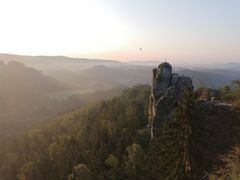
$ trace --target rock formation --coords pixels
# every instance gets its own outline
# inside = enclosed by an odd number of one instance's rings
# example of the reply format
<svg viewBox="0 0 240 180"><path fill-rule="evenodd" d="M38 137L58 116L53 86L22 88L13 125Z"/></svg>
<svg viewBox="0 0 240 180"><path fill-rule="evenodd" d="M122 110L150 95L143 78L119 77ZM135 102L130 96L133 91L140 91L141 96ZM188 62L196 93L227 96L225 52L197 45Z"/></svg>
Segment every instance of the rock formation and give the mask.
<svg viewBox="0 0 240 180"><path fill-rule="evenodd" d="M156 133L160 130L162 123L164 120L170 117L173 111L177 106L179 101L179 99L184 91L189 88L193 90L193 87L191 78L184 76L180 76L176 73L172 73L172 67L169 63L165 62L159 65L158 68L154 68L153 71L152 87L150 99L149 112L149 117L151 132L151 137L153 138Z"/></svg>

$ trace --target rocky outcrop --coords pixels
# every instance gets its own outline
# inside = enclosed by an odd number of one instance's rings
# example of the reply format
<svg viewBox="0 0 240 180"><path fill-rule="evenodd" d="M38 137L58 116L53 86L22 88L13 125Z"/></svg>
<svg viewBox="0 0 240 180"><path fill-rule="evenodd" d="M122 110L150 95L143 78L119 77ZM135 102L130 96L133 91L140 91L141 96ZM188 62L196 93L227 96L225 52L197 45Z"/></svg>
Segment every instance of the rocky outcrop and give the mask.
<svg viewBox="0 0 240 180"><path fill-rule="evenodd" d="M152 87L150 100L149 113L149 117L151 132L151 137L153 138L156 133L158 132L161 127L162 123L165 119L169 118L174 110L178 105L179 100L182 94L186 89L190 89L193 90L193 87L191 78L184 76L180 76L176 73L172 73L172 67L169 63L165 62L159 65L158 68L154 68L153 71Z"/></svg>

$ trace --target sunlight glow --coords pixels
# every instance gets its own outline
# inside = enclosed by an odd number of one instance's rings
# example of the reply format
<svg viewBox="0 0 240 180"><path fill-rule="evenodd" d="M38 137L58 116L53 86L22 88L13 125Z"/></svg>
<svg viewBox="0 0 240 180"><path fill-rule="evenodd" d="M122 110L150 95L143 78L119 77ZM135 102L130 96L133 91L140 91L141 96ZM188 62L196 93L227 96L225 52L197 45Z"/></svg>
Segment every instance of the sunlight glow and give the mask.
<svg viewBox="0 0 240 180"><path fill-rule="evenodd" d="M82 0L20 0L0 0L0 20L1 24L0 33L0 52L19 54L28 54L35 55L39 54L50 55L58 55L63 54L76 55L88 53L94 53L110 51L123 46L127 43L129 36L129 32L126 26L124 26L120 19L100 4L92 1Z"/></svg>

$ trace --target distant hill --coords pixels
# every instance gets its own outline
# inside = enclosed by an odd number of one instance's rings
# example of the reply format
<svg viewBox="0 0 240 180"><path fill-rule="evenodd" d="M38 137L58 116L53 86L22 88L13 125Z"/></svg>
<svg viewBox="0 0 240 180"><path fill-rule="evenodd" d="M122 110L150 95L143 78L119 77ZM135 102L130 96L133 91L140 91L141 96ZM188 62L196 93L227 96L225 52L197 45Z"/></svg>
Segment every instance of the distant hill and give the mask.
<svg viewBox="0 0 240 180"><path fill-rule="evenodd" d="M65 70L61 70L53 72L48 75L66 84L70 87L74 89L83 90L89 90L93 91L98 90L110 89L118 87L130 87L139 83L144 84L149 84L151 81L151 77L150 77L152 69L151 67L139 66L112 67L101 65L96 65L92 67L78 72Z"/></svg>
<svg viewBox="0 0 240 180"><path fill-rule="evenodd" d="M160 61L134 61L127 63L111 60L90 59L82 58L73 58L62 56L26 56L6 54L0 54L0 60L7 62L14 61L23 63L27 66L37 69L48 75L67 87L67 89L88 92L86 91L91 91L109 89L119 87L129 87L141 83L151 84L151 72L153 67L160 63ZM231 63L187 64L185 69L179 65L174 67L174 71L180 74L192 77L195 87L204 86L216 88L230 83L232 80L239 79L240 75L240 63L234 62Z"/></svg>
<svg viewBox="0 0 240 180"><path fill-rule="evenodd" d="M13 61L9 61L7 64L0 61L0 135L2 138L17 134L41 123L55 117L60 114L70 111L83 106L83 105L95 102L103 99L107 99L117 95L124 89L120 88L112 88L105 91L104 89L94 89L90 91L85 90L86 85L81 89L75 90L70 88L70 86L64 82L61 82L53 78L43 74L40 71L33 68L27 67L22 63Z"/></svg>
<svg viewBox="0 0 240 180"><path fill-rule="evenodd" d="M93 89L91 90L107 89L115 87L130 87L136 84L151 84L151 72L153 68L152 66L140 66L132 65L121 67L109 67L101 65L97 65L95 66L78 72L68 71L66 70L56 71L48 75L60 81L66 83L73 88L79 89ZM240 71L235 71L220 69L207 69L195 70L179 68L174 68L173 71L181 75L190 76L193 80L194 85L197 89L197 87L204 86L213 88L217 88L224 85L230 84L232 80L239 79L240 75Z"/></svg>
<svg viewBox="0 0 240 180"><path fill-rule="evenodd" d="M54 79L48 76L42 74L41 71L28 67L27 67L22 63L11 61L7 63L6 64L0 61L0 92L6 91L6 93L8 92L14 91L14 93L19 93L22 91L27 92L25 91L30 91L31 93L35 93L42 94L62 89L65 89L65 87Z"/></svg>
<svg viewBox="0 0 240 180"><path fill-rule="evenodd" d="M231 81L239 79L240 75L240 71L235 71L220 69L204 69L196 70L184 69L180 69L182 70L177 70L178 73L187 76L191 77L193 80L195 87L205 86L208 87L217 88L224 85L228 85L232 82Z"/></svg>
<svg viewBox="0 0 240 180"><path fill-rule="evenodd" d="M26 65L40 70L46 72L64 69L66 70L77 71L94 66L95 65L118 66L122 64L122 62L113 60L90 59L84 58L72 58L64 56L32 56L20 55L4 54L0 54L0 61L6 62L13 61L24 63Z"/></svg>
<svg viewBox="0 0 240 180"><path fill-rule="evenodd" d="M92 85L96 86L97 85L104 87L102 88L109 86L123 86L127 87L132 86L138 84L148 84L150 83L150 79L148 75L151 70L148 68L144 68L133 66L122 68L118 68L108 67L101 65L97 66L95 66L89 69L83 71L79 73L79 81L82 85L83 83L87 84L87 82Z"/></svg>
<svg viewBox="0 0 240 180"><path fill-rule="evenodd" d="M42 113L42 116L44 116L43 109L47 109L47 100L45 100L44 95L49 93L66 89L64 85L60 83L56 80L50 77L44 75L39 71L32 68L27 67L23 64L18 62L9 62L6 64L0 61L0 122L7 121L20 121L29 120L37 113Z"/></svg>
<svg viewBox="0 0 240 180"><path fill-rule="evenodd" d="M210 70L208 69L217 69L224 70L239 71L240 69L240 63L238 62L232 62L228 63L217 63L201 64L184 64L184 67L192 69L201 70L206 69Z"/></svg>

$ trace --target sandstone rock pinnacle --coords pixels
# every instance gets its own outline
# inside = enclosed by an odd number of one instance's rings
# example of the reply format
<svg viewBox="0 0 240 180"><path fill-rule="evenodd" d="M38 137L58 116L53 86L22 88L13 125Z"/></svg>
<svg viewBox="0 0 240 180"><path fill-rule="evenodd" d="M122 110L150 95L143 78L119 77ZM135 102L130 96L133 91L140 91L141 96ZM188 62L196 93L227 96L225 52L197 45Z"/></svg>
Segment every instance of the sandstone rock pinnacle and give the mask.
<svg viewBox="0 0 240 180"><path fill-rule="evenodd" d="M153 138L154 136L160 129L163 121L170 116L173 111L178 105L179 99L184 91L189 88L193 90L193 87L191 78L184 76L180 76L176 73L172 73L172 67L169 63L165 62L161 63L158 67L153 69L153 74L151 94L150 98L149 113L149 120L151 132L151 137Z"/></svg>

